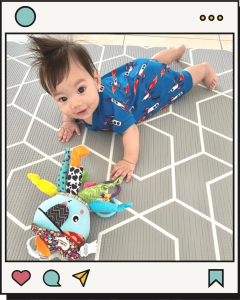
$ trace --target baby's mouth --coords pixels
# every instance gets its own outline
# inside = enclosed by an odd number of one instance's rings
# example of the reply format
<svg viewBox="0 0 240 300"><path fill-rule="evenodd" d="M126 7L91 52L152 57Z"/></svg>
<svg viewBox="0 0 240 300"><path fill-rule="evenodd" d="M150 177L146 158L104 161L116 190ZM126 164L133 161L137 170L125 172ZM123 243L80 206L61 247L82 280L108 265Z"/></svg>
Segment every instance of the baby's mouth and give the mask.
<svg viewBox="0 0 240 300"><path fill-rule="evenodd" d="M78 115L82 115L85 114L85 113L87 109L83 110L77 113Z"/></svg>

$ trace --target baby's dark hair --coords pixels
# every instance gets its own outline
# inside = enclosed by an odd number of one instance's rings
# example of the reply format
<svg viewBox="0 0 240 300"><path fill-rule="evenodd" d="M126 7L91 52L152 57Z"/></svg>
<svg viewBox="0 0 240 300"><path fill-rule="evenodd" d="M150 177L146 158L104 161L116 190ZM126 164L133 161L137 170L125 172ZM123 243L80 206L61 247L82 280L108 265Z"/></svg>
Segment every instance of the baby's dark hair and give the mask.
<svg viewBox="0 0 240 300"><path fill-rule="evenodd" d="M80 63L93 78L93 71L96 69L90 56L88 52L78 41L73 39L71 35L64 38L52 37L48 35L44 35L40 37L37 37L32 35L28 35L30 43L29 51L33 52L34 56L32 57L33 61L31 64L32 67L38 66L38 72L41 84L44 90L51 95L51 91L56 90L56 86L61 83L65 76L68 76L69 70L69 62L70 56L76 61Z"/></svg>

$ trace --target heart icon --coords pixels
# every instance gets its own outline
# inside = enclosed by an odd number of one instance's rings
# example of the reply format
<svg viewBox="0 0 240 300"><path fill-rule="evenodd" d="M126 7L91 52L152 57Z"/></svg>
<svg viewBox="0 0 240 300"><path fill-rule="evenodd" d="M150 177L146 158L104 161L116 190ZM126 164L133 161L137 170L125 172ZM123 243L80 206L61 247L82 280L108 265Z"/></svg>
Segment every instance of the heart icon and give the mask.
<svg viewBox="0 0 240 300"><path fill-rule="evenodd" d="M25 270L22 271L22 272L18 270L14 270L16 271L13 271L12 276L13 280L16 281L21 287L24 284L30 279L31 275L29 271Z"/></svg>

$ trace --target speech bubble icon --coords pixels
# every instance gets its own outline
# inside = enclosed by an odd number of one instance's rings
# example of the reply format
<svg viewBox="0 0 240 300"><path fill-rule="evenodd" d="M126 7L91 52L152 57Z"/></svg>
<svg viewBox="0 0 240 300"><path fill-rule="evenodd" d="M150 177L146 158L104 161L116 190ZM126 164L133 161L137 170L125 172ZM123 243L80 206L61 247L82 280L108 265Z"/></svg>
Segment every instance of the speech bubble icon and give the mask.
<svg viewBox="0 0 240 300"><path fill-rule="evenodd" d="M51 269L47 271L46 271L43 276L43 280L45 284L52 287L61 286L59 283L60 277L60 276L57 271Z"/></svg>

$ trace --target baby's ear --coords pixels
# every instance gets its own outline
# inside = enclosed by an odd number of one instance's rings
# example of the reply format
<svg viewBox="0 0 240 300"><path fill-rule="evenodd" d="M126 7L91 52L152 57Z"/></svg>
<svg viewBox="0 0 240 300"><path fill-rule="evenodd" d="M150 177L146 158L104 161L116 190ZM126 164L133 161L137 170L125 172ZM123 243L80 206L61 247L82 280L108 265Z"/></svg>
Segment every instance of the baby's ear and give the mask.
<svg viewBox="0 0 240 300"><path fill-rule="evenodd" d="M100 77L99 74L98 70L96 68L93 73L94 75L94 77Z"/></svg>
<svg viewBox="0 0 240 300"><path fill-rule="evenodd" d="M95 69L94 72L94 78L97 85L97 89L100 89L101 85L101 77L100 77L97 69Z"/></svg>

